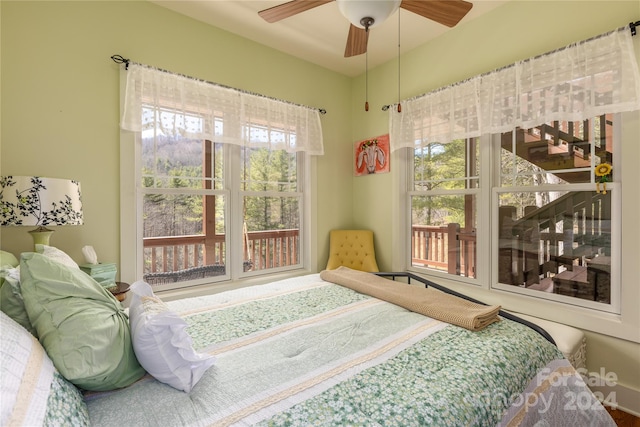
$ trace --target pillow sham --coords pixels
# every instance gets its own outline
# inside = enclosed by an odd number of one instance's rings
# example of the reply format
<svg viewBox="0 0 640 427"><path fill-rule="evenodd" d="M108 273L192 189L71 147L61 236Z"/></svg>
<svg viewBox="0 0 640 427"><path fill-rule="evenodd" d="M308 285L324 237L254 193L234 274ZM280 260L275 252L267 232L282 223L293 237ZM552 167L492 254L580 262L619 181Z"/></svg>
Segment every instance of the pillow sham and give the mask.
<svg viewBox="0 0 640 427"><path fill-rule="evenodd" d="M0 376L3 380L0 384L0 425L89 425L88 410L80 392L60 375L40 343L29 333L4 313L0 313L0 328L2 335L0 342Z"/></svg>
<svg viewBox="0 0 640 427"><path fill-rule="evenodd" d="M40 340L59 372L69 381L86 390L104 391L128 386L146 373L136 359L132 346L128 318L119 302L92 278L77 268L69 267L38 253L24 253L21 258L21 290L29 320L36 330Z"/></svg>
<svg viewBox="0 0 640 427"><path fill-rule="evenodd" d="M132 298L129 310L134 351L141 365L145 368L147 372L159 381L186 392L190 392L204 374L215 362L215 357L207 354L198 353L194 350L191 338L186 330L188 324L178 314L170 310L167 305L154 295L150 286L141 280L131 285L130 290Z"/></svg>

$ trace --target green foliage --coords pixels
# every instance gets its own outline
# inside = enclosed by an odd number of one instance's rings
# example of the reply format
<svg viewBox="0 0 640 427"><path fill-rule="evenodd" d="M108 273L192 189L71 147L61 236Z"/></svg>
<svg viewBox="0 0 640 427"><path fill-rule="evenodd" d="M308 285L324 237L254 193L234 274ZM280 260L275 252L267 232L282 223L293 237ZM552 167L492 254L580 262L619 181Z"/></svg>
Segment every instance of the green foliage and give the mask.
<svg viewBox="0 0 640 427"><path fill-rule="evenodd" d="M243 183L245 191L260 192L281 192L288 193L295 192L297 187L297 179L296 156L281 150L273 151L261 147L261 149L243 149L244 158L243 173ZM248 196L244 198L245 220L248 231L272 230L294 228L299 227L299 209L297 197L288 197L281 195Z"/></svg>
<svg viewBox="0 0 640 427"><path fill-rule="evenodd" d="M164 194L154 193L145 195L144 202L144 236L171 236L202 233L203 200L202 196L196 195ZM142 185L147 188L167 188L171 189L184 188L202 188L202 166L198 164L183 163L185 158L170 155L156 156L153 170L148 166L142 168ZM164 142L168 145L172 142ZM177 144L174 140L173 145Z"/></svg>
<svg viewBox="0 0 640 427"><path fill-rule="evenodd" d="M242 191L269 193L262 196L251 195L244 198L245 219L248 231L257 231L295 228L299 227L299 208L297 194L279 196L278 192L293 193L297 192L297 170L296 155L279 150L273 151L263 149L243 149ZM142 174L142 186L148 188L179 189L177 188L203 188L202 148L197 152L189 141L169 140L160 140L152 149L148 147ZM171 236L202 233L202 227L204 211L203 197L199 195L181 194L155 194L146 194L144 201L144 214L145 236ZM220 144L214 144L212 187L221 189L223 173L223 151ZM216 233L223 234L225 230L225 198L221 196L206 196L215 198L215 221Z"/></svg>
<svg viewBox="0 0 640 427"><path fill-rule="evenodd" d="M467 173L466 154L467 145L465 140L458 140L445 144L433 143L421 150L414 150L414 189L418 191L432 191L438 189L448 190L465 188L466 182L465 178ZM433 225L445 225L449 223L458 223L464 226L465 196L421 196L412 198L412 217L413 224Z"/></svg>

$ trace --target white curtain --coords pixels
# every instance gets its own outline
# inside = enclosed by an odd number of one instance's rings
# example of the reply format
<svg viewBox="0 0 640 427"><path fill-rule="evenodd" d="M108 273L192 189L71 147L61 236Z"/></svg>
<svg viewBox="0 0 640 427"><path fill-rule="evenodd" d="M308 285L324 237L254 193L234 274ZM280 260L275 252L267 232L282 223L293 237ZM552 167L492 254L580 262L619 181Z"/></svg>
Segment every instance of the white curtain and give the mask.
<svg viewBox="0 0 640 427"><path fill-rule="evenodd" d="M392 151L404 147L414 148L434 142L446 143L453 140L509 131L518 127L529 128L553 121L578 121L607 113L640 110L640 75L634 51L632 36L627 27L541 56L522 61L492 72L402 102L402 112L398 113L395 108L389 108L390 145Z"/></svg>
<svg viewBox="0 0 640 427"><path fill-rule="evenodd" d="M323 155L323 138L319 110L233 89L141 65L131 63L128 67L124 107L121 128L136 132L153 129L161 129L164 134L206 139L216 142L259 148L264 147L274 150L284 149L288 152L306 152L313 155Z"/></svg>

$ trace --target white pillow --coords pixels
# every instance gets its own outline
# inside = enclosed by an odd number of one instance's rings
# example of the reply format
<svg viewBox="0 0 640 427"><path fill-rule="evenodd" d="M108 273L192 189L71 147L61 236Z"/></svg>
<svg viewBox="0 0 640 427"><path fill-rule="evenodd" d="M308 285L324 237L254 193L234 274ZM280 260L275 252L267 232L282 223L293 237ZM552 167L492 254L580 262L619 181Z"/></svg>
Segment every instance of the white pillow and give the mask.
<svg viewBox="0 0 640 427"><path fill-rule="evenodd" d="M0 423L6 426L10 419L19 419L21 424L30 425L41 425L44 420L49 389L55 370L53 364L40 344L35 338L2 313L0 317L0 325L2 332L0 355L2 378L1 388L2 392ZM30 380L31 387L21 387L21 383Z"/></svg>
<svg viewBox="0 0 640 427"><path fill-rule="evenodd" d="M211 355L198 353L193 349L192 340L186 331L187 323L176 313L170 310L164 302L154 295L150 286L141 280L131 285L132 300L129 309L130 321L134 351L139 362L144 369L156 379L177 389L189 392L201 378L208 368L214 364L216 358Z"/></svg>
<svg viewBox="0 0 640 427"><path fill-rule="evenodd" d="M0 312L0 328L2 335L0 342L0 413L0 425L84 425L89 425L88 411L80 392L60 375L38 340L4 313Z"/></svg>
<svg viewBox="0 0 640 427"><path fill-rule="evenodd" d="M58 262L69 267L79 268L78 264L67 254L63 251L55 247L45 245L41 244L36 244L36 252L45 255L46 257Z"/></svg>

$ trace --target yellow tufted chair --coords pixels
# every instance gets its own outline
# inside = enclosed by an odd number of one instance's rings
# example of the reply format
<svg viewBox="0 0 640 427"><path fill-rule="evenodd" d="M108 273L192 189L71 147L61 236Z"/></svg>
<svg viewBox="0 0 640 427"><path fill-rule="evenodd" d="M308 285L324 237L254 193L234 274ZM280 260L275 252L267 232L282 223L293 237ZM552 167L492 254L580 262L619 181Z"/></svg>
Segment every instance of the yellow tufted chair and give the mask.
<svg viewBox="0 0 640 427"><path fill-rule="evenodd" d="M371 272L379 272L375 256L373 237L373 232L369 230L332 230L330 233L330 240L329 257L326 269L332 270L342 266L357 270Z"/></svg>

